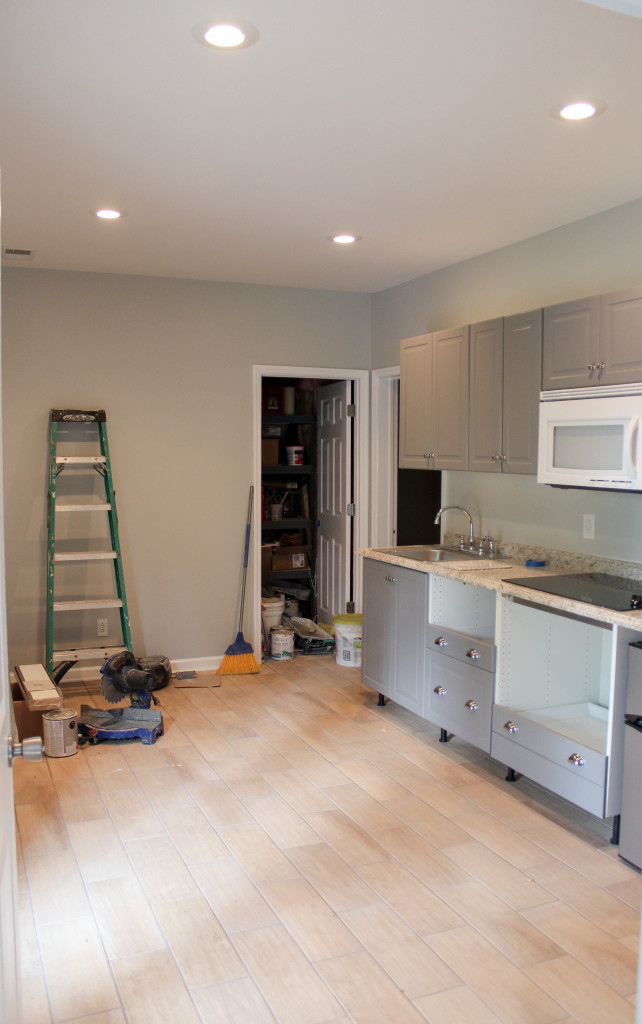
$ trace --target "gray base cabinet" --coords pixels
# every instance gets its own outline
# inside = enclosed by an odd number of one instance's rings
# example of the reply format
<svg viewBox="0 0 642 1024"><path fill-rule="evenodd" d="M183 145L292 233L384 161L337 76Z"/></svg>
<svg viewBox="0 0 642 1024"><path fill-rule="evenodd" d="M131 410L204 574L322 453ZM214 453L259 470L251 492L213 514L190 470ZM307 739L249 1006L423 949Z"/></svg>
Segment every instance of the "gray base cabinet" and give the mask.
<svg viewBox="0 0 642 1024"><path fill-rule="evenodd" d="M428 577L424 573L364 558L362 675L364 683L417 714L422 714L424 695L425 635L427 612Z"/></svg>
<svg viewBox="0 0 642 1024"><path fill-rule="evenodd" d="M425 688L423 717L447 732L451 732L489 754L491 745L491 717L494 694L494 647L473 637L429 625L427 631L427 655L430 671L427 675L428 684Z"/></svg>

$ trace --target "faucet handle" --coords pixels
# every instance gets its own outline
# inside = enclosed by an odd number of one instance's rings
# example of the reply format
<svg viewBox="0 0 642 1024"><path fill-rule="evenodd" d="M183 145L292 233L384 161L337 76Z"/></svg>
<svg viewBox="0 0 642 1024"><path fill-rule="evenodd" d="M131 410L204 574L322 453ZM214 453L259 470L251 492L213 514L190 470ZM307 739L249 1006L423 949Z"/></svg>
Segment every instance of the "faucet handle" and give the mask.
<svg viewBox="0 0 642 1024"><path fill-rule="evenodd" d="M489 557L494 557L495 553L495 539L489 536L484 537L482 542Z"/></svg>
<svg viewBox="0 0 642 1024"><path fill-rule="evenodd" d="M467 542L464 534L456 534L459 542L459 550L465 550L467 546Z"/></svg>

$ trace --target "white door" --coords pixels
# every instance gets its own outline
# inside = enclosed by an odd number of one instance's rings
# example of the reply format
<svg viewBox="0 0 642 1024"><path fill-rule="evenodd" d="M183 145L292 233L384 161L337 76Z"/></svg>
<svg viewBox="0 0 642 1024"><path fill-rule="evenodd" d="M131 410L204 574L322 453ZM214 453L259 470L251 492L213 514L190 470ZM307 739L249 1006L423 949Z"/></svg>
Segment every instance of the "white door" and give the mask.
<svg viewBox="0 0 642 1024"><path fill-rule="evenodd" d="M350 380L340 382L318 388L317 433L317 505L319 522L317 548L317 617L319 622L332 622L333 615L346 612L346 603L350 598L350 569L352 554L351 532L352 518L348 513L348 505L351 501L352 460L351 441L353 419L349 416Z"/></svg>
<svg viewBox="0 0 642 1024"><path fill-rule="evenodd" d="M12 708L8 674L8 659L6 633L6 618L3 508L1 443L0 439L0 1024L17 1024L19 1019L16 944L16 912L17 896L15 832L12 775L9 754L12 741Z"/></svg>

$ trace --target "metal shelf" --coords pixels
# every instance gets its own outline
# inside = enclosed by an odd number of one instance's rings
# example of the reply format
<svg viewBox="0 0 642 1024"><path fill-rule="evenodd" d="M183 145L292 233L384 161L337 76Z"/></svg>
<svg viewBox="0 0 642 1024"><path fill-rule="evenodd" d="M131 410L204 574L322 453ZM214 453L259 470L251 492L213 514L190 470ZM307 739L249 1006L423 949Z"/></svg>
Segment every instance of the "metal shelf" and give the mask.
<svg viewBox="0 0 642 1024"><path fill-rule="evenodd" d="M266 520L261 522L262 532L270 532L275 530L300 529L311 529L315 524L312 519L294 518L284 518L280 520Z"/></svg>

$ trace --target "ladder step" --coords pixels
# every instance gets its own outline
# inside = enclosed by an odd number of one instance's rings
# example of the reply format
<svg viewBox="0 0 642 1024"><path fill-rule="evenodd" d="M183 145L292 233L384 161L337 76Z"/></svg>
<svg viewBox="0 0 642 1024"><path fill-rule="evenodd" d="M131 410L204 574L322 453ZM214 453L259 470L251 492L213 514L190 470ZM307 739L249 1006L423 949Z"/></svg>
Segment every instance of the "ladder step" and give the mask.
<svg viewBox="0 0 642 1024"><path fill-rule="evenodd" d="M106 457L102 455L94 455L92 456L56 456L55 460L56 464L69 465L78 465L76 466L88 465L92 466L98 464L106 464Z"/></svg>
<svg viewBox="0 0 642 1024"><path fill-rule="evenodd" d="M56 513L61 512L74 512L97 511L110 511L112 507L110 503L73 504L63 504L55 503L55 509Z"/></svg>
<svg viewBox="0 0 642 1024"><path fill-rule="evenodd" d="M91 599L64 601L53 601L53 612L68 611L85 610L107 608L121 608L123 603L121 599Z"/></svg>
<svg viewBox="0 0 642 1024"><path fill-rule="evenodd" d="M110 647L79 649L57 650L53 650L53 661L75 661L83 659L107 658L121 651L127 649L123 645L115 647Z"/></svg>
<svg viewBox="0 0 642 1024"><path fill-rule="evenodd" d="M114 559L118 556L115 551L80 551L78 552L69 552L54 554L54 562L71 561L106 560Z"/></svg>

